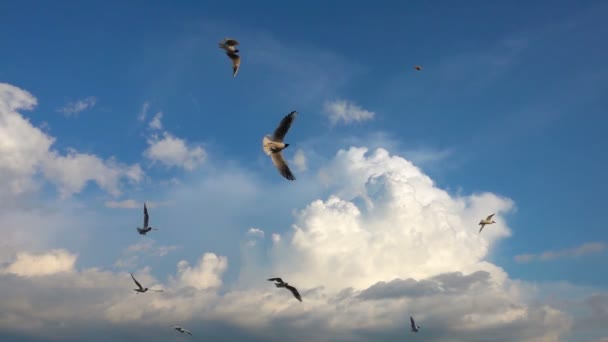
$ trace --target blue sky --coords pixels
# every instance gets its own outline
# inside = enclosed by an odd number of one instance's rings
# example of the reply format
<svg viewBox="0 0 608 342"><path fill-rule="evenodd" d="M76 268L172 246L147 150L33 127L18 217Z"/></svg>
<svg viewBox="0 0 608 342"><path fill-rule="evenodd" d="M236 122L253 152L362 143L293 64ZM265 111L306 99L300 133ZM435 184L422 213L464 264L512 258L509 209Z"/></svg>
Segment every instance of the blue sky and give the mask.
<svg viewBox="0 0 608 342"><path fill-rule="evenodd" d="M357 205L368 216L365 196L349 195L357 177L337 157L338 150L366 146L371 156L377 147L412 162L434 181L433 189L443 189L455 200L461 198L475 208L475 196L494 195L487 210L502 209L502 225L473 260L495 264L511 280L558 290L560 299L584 301L583 288L607 297L608 273L597 271L604 267L608 239L602 217L608 185L601 179L608 170L607 144L608 72L606 43L608 6L603 2L530 1L525 4L471 1L460 7L449 1L372 4L361 2L252 3L160 2L86 2L42 3L23 1L0 4L0 81L31 93L37 105L14 109L53 141L48 153L26 177L10 171L15 159L0 160L0 174L40 185L22 193L0 188L18 213L41 207L54 218L47 233L28 228L28 221L9 220L24 233L14 233L2 262L9 265L19 252L40 253L62 248L77 256L75 268L81 271L95 267L112 272L143 270L162 282L176 277L176 264L183 259L193 266L205 251L228 257L220 293L245 286L256 269L281 270L270 234L289 234L293 226L306 227L303 211L316 200L327 201L332 194ZM291 144L285 153L298 179L293 184L280 177L261 149L261 138L274 129L282 117L294 109L300 113L286 139ZM233 80L229 61L216 44L225 36L240 40L241 70ZM348 115L358 112L374 113L368 120L331 122L331 103L347 103ZM143 199L149 201L152 224L162 228L144 239L136 234ZM152 145L172 138L183 143L183 153L150 156ZM249 250L247 231L254 226L266 232L262 250ZM69 164L56 158L74 153L96 156L102 164ZM595 328L588 336L565 331L562 340L592 340L608 336L607 331ZM400 278L429 279L448 270L443 269L428 273L397 274ZM109 202L136 201L137 208L112 208ZM294 166L294 155L301 152L307 167ZM129 267L116 266L136 254L138 260ZM516 255L535 254L528 262L517 262ZM8 336L36 336L28 331L20 335L0 327ZM461 265L452 270L468 274L475 270ZM78 178L86 179L83 188L72 184ZM161 112L156 129L149 124ZM473 233L480 217L469 222ZM33 142L26 134L15 141ZM114 170L119 181L107 181ZM166 254L153 249L170 246ZM81 110L67 110L80 102ZM371 199L378 206L384 196ZM322 181L328 172L332 181ZM107 173L97 166L108 165Z"/></svg>

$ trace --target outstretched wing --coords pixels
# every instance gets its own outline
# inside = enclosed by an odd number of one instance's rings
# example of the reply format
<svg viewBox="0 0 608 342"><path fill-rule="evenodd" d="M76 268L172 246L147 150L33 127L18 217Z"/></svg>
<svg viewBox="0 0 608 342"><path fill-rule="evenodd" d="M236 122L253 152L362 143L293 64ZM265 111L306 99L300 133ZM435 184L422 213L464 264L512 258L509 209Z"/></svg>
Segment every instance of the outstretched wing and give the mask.
<svg viewBox="0 0 608 342"><path fill-rule="evenodd" d="M410 316L410 321L412 330L415 330L416 329L415 322L412 316Z"/></svg>
<svg viewBox="0 0 608 342"><path fill-rule="evenodd" d="M485 224L481 224L480 223L481 227L479 231L480 234L481 232L485 226Z"/></svg>
<svg viewBox="0 0 608 342"><path fill-rule="evenodd" d="M278 170L280 174L284 177L289 180L293 180L297 179L295 177L289 168L286 162L283 157L281 152L276 152L278 153L272 153L270 156L273 163Z"/></svg>
<svg viewBox="0 0 608 342"><path fill-rule="evenodd" d="M240 56L233 52L228 51L226 54L231 59L233 68L233 77L236 77L236 75L238 72L240 66L240 62L241 62Z"/></svg>
<svg viewBox="0 0 608 342"><path fill-rule="evenodd" d="M279 142L283 142L283 140L288 131L289 130L292 123L295 119L297 115L297 111L292 111L292 112L285 116L281 121L278 127L274 131L272 139L275 141Z"/></svg>
<svg viewBox="0 0 608 342"><path fill-rule="evenodd" d="M490 215L486 218L486 221L490 221L495 214L492 214Z"/></svg>
<svg viewBox="0 0 608 342"><path fill-rule="evenodd" d="M130 274L133 280L139 288L139 289L143 290L143 288L141 284L134 278L133 274Z"/></svg>
<svg viewBox="0 0 608 342"><path fill-rule="evenodd" d="M287 285L286 288L291 291L295 298L301 302L302 302L302 299L297 289L294 287L290 285Z"/></svg>
<svg viewBox="0 0 608 342"><path fill-rule="evenodd" d="M189 331L184 329L184 332L190 335L191 337L192 335L193 334Z"/></svg>
<svg viewBox="0 0 608 342"><path fill-rule="evenodd" d="M224 38L224 39L222 43L229 46L234 46L239 45L239 42L237 40L228 38Z"/></svg>
<svg viewBox="0 0 608 342"><path fill-rule="evenodd" d="M148 228L149 220L149 215L147 210L146 203L144 203L144 222L143 229Z"/></svg>
<svg viewBox="0 0 608 342"><path fill-rule="evenodd" d="M280 283L284 283L282 279L280 278L269 278L268 281L275 281Z"/></svg>

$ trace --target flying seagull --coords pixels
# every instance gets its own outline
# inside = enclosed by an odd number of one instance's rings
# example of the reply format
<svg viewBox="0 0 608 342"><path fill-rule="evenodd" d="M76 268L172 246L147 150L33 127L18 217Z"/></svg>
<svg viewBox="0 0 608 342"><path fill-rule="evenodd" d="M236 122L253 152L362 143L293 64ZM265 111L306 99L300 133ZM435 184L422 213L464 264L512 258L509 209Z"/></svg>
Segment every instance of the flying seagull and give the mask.
<svg viewBox="0 0 608 342"><path fill-rule="evenodd" d="M422 66L418 65L416 65L414 66L415 70L419 71L422 70Z"/></svg>
<svg viewBox="0 0 608 342"><path fill-rule="evenodd" d="M131 276L133 280L138 287L138 289L133 289L138 293L144 293L148 291L163 292L163 290L157 290L146 288L143 287L134 277L132 273L130 273Z"/></svg>
<svg viewBox="0 0 608 342"><path fill-rule="evenodd" d="M189 331L180 326L173 326L173 328L177 331L181 333L186 333L190 335L191 337L192 335L193 334Z"/></svg>
<svg viewBox="0 0 608 342"><path fill-rule="evenodd" d="M275 286L279 288L285 288L292 292L295 298L301 302L302 302L302 299L297 289L294 287L285 282L280 278L271 278L267 280L270 281L275 281Z"/></svg>
<svg viewBox="0 0 608 342"><path fill-rule="evenodd" d="M219 44L219 48L221 48L227 51L228 52L232 52L237 53L240 51L235 47L240 44L237 40L229 38L224 38Z"/></svg>
<svg viewBox="0 0 608 342"><path fill-rule="evenodd" d="M149 217L146 205L146 203L144 203L144 223L142 228L139 228L138 226L137 231L138 231L140 235L146 235L149 231L154 230L158 230L157 228L153 228L148 225L149 223Z"/></svg>
<svg viewBox="0 0 608 342"><path fill-rule="evenodd" d="M497 223L491 219L496 214L490 214L485 220L481 220L479 223L479 224L481 227L479 231L480 234L481 232L485 226L490 224Z"/></svg>
<svg viewBox="0 0 608 342"><path fill-rule="evenodd" d="M297 111L293 111L285 116L275 130L272 136L266 135L263 139L263 149L266 154L270 156L273 163L283 177L289 180L295 180L296 178L292 173L282 155L282 150L286 148L290 145L283 142L284 138L297 115Z"/></svg>
<svg viewBox="0 0 608 342"><path fill-rule="evenodd" d="M233 78L236 77L237 74L240 66L240 56L233 52L229 52L231 51L225 53L230 58L232 62L233 72Z"/></svg>
<svg viewBox="0 0 608 342"><path fill-rule="evenodd" d="M420 326L416 325L416 324L412 316L410 316L411 330L412 332L416 332L417 334L418 330L419 332Z"/></svg>

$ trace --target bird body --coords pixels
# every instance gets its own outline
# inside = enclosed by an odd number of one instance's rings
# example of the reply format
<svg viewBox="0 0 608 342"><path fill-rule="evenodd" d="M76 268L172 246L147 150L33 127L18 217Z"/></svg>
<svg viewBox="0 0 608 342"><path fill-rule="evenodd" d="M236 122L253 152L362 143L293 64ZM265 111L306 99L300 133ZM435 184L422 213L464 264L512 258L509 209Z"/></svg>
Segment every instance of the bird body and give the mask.
<svg viewBox="0 0 608 342"><path fill-rule="evenodd" d="M302 300L301 296L296 288L283 281L281 278L271 278L267 280L270 281L275 281L275 286L278 288L285 288L291 292L294 296L295 298L301 302L302 302Z"/></svg>
<svg viewBox="0 0 608 342"><path fill-rule="evenodd" d="M150 227L149 224L149 216L148 212L145 201L144 203L144 218L143 227L138 227L137 230L140 235L145 235L152 230L159 230L156 228Z"/></svg>
<svg viewBox="0 0 608 342"><path fill-rule="evenodd" d="M240 51L235 47L240 44L237 40L229 38L224 38L224 40L219 43L219 48L226 50L226 55L231 59L233 70L233 79L237 75L240 65L241 60L239 55L237 53Z"/></svg>
<svg viewBox="0 0 608 342"><path fill-rule="evenodd" d="M266 135L263 139L262 143L264 152L271 157L273 163L282 176L289 180L295 180L295 177L291 171L282 155L282 151L290 145L284 142L284 138L296 117L297 117L297 111L293 111L284 117L272 135Z"/></svg>
<svg viewBox="0 0 608 342"><path fill-rule="evenodd" d="M417 333L419 331L420 327L421 326L416 325L416 324L412 316L410 316L411 331Z"/></svg>
<svg viewBox="0 0 608 342"><path fill-rule="evenodd" d="M232 62L233 72L233 78L236 77L237 74L240 67L240 63L241 61L240 56L233 52L227 52L226 55L230 58Z"/></svg>
<svg viewBox="0 0 608 342"><path fill-rule="evenodd" d="M238 53L240 51L235 47L240 44L237 40L229 38L224 38L224 40L219 43L219 48L221 48L228 52Z"/></svg>
<svg viewBox="0 0 608 342"><path fill-rule="evenodd" d="M496 214L491 214L485 219L480 220L479 225L481 226L479 232L480 234L481 232L485 226L486 225L497 223L491 219Z"/></svg>
<svg viewBox="0 0 608 342"><path fill-rule="evenodd" d="M173 326L173 328L177 331L181 333L186 333L190 335L191 337L192 335L193 334L189 331L180 326Z"/></svg>
<svg viewBox="0 0 608 342"><path fill-rule="evenodd" d="M147 287L145 288L135 279L132 273L130 273L131 276L133 280L138 287L138 288L133 290L137 292L138 293L144 293L148 291L163 292L163 290L155 290L147 288Z"/></svg>
<svg viewBox="0 0 608 342"><path fill-rule="evenodd" d="M422 70L422 66L418 65L416 65L414 66L415 70L419 71Z"/></svg>

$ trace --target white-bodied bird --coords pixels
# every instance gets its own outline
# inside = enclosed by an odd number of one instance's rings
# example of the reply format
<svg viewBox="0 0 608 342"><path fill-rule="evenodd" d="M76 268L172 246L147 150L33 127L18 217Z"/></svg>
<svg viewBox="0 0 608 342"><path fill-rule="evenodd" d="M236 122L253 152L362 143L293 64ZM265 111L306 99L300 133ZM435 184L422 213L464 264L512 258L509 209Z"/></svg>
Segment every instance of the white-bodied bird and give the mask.
<svg viewBox="0 0 608 342"><path fill-rule="evenodd" d="M284 138L297 115L297 111L293 111L284 117L272 135L266 135L263 139L263 149L266 154L270 156L273 163L282 176L289 180L294 180L296 179L283 157L282 151L291 144L284 143Z"/></svg>
<svg viewBox="0 0 608 342"><path fill-rule="evenodd" d="M189 331L180 326L173 326L173 328L177 331L181 333L186 333L190 335L191 337L192 335L193 334Z"/></svg>
<svg viewBox="0 0 608 342"><path fill-rule="evenodd" d="M144 223L142 228L138 227L137 230L140 235L146 235L149 231L154 230L158 230L157 228L153 228L149 226L149 217L146 205L146 203L144 203Z"/></svg>
<svg viewBox="0 0 608 342"><path fill-rule="evenodd" d="M479 232L480 234L481 232L485 226L486 225L497 223L491 219L496 214L491 214L484 220L480 220L479 225L481 226Z"/></svg>

